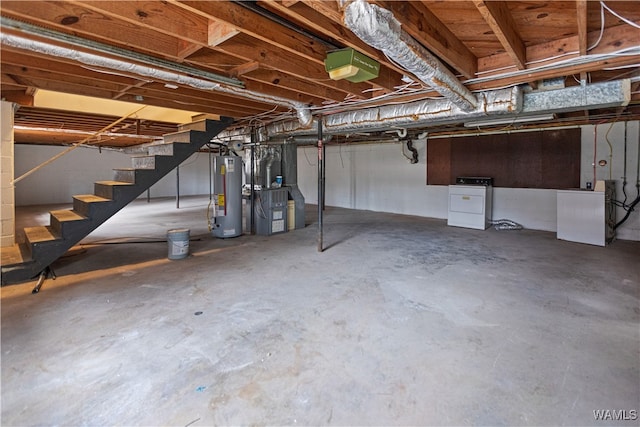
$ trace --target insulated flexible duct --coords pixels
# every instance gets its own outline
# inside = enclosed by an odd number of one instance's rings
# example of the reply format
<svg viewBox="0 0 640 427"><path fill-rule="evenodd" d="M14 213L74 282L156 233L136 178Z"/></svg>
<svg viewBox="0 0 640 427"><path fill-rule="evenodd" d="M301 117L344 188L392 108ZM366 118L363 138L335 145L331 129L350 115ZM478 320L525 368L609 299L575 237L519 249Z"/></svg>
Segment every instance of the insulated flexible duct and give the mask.
<svg viewBox="0 0 640 427"><path fill-rule="evenodd" d="M433 55L402 29L399 21L395 19L392 12L375 5L370 4L362 0L356 0L347 5L344 12L344 24L363 41L371 46L383 51L385 55L411 73L421 81L428 85L448 99L460 109L467 112L474 110L478 106L478 101L471 91L467 88Z"/></svg>
<svg viewBox="0 0 640 427"><path fill-rule="evenodd" d="M308 127L312 124L312 115L308 106L302 103L288 99L269 96L256 92L237 87L223 85L219 83L195 77L188 76L146 65L139 64L118 59L113 59L108 57L42 42L28 39L23 37L2 33L0 35L2 45L56 57L62 57L88 65L132 74L166 82L171 82L181 85L188 86L198 89L209 90L234 95L257 101L294 109L301 126Z"/></svg>

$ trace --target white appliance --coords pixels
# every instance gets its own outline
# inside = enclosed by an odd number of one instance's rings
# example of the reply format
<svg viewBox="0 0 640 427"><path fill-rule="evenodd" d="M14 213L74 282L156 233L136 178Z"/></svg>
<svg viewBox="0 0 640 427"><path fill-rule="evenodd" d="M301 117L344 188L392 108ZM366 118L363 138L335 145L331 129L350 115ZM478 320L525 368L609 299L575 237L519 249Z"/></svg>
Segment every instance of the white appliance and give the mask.
<svg viewBox="0 0 640 427"><path fill-rule="evenodd" d="M615 212L615 207L612 202L615 198L615 180L599 181L595 191L585 190L557 190L557 238L563 240L594 245L603 246L612 241L615 236L614 226L616 221Z"/></svg>
<svg viewBox="0 0 640 427"><path fill-rule="evenodd" d="M484 230L489 227L492 216L492 185L449 185L448 219L447 224L450 226L456 226Z"/></svg>

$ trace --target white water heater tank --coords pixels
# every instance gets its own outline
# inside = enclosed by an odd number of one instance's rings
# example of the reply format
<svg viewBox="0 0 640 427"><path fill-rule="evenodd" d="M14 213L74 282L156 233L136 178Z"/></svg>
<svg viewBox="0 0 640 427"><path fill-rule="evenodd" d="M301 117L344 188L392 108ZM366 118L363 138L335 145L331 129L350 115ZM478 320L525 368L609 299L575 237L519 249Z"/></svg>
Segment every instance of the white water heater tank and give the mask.
<svg viewBox="0 0 640 427"><path fill-rule="evenodd" d="M213 160L214 179L213 186L215 208L214 213L214 223L212 229L212 235L219 238L228 238L240 236L243 232L242 227L242 182L243 172L242 159L237 156L215 156Z"/></svg>

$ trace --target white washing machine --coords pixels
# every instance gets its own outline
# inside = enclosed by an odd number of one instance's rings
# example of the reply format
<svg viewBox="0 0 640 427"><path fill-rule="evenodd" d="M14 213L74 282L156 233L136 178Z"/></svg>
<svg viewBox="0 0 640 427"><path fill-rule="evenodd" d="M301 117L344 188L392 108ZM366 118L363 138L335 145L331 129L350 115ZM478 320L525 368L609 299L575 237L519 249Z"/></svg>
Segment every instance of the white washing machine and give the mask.
<svg viewBox="0 0 640 427"><path fill-rule="evenodd" d="M492 218L492 185L449 185L448 218L447 225L484 230L490 226L490 222Z"/></svg>

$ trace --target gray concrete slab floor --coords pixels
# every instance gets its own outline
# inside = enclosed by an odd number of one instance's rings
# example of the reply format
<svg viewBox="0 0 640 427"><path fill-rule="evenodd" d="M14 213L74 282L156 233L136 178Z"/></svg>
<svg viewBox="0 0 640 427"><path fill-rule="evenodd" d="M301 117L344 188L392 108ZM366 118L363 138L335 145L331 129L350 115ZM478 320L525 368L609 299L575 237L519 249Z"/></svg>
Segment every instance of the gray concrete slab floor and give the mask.
<svg viewBox="0 0 640 427"><path fill-rule="evenodd" d="M54 264L58 279L46 281L39 295L30 294L35 282L3 287L1 303L1 425L176 425L180 426L245 425L637 425L640 406L640 242L617 241L605 248L556 240L554 232L480 230L447 227L443 220L332 208L325 210L325 252L317 252L315 207L310 207L306 228L270 237L245 235L224 241L209 236L206 221L207 197L184 198L178 210L173 199L137 201L122 210ZM190 256L179 260L167 260L166 231L175 228L190 228ZM17 215L46 223L48 218L30 207Z"/></svg>

